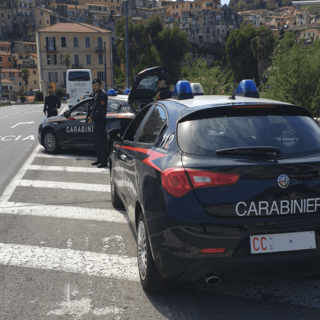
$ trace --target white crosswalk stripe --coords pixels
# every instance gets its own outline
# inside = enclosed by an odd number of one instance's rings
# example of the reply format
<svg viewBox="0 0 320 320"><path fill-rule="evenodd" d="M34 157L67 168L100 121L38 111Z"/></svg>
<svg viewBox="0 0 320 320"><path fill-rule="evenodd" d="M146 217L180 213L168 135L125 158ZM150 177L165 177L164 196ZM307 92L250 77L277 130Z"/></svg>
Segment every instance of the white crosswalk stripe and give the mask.
<svg viewBox="0 0 320 320"><path fill-rule="evenodd" d="M66 159L83 160L96 160L96 157L85 156L67 155L53 155L47 154L39 153L35 156L41 158L61 159Z"/></svg>
<svg viewBox="0 0 320 320"><path fill-rule="evenodd" d="M110 173L109 169L80 167L60 166L54 166L34 165L30 165L29 170L49 171L57 171L70 172L89 173L101 173L106 174Z"/></svg>
<svg viewBox="0 0 320 320"><path fill-rule="evenodd" d="M0 243L0 264L7 265L31 268L53 270L84 274L92 276L98 276L135 281L139 280L136 258L132 258L115 255L66 249L59 249L55 248L31 246Z"/></svg>
<svg viewBox="0 0 320 320"><path fill-rule="evenodd" d="M77 183L65 182L50 181L32 180L21 180L18 185L19 186L29 187L40 188L61 189L77 190L90 191L106 192L110 192L110 185L96 184Z"/></svg>
<svg viewBox="0 0 320 320"><path fill-rule="evenodd" d="M125 216L125 211L121 212L116 210L98 209L78 207L66 206L45 205L25 203L8 202L0 204L0 214L7 214L25 216L33 216L48 217L57 218L100 221L120 223L127 223Z"/></svg>

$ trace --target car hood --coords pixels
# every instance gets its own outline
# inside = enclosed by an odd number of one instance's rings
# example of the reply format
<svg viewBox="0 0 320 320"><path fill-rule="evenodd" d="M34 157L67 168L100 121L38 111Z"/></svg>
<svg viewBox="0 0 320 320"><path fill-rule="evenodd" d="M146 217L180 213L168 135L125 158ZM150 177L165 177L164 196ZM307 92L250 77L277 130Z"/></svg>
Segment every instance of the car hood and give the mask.
<svg viewBox="0 0 320 320"><path fill-rule="evenodd" d="M167 79L171 76L172 72L171 68L163 67L154 67L152 68L146 69L142 71L137 75L131 91L130 92L128 98L128 102L131 104L136 101L143 101L152 100L156 95L158 91L157 85L158 79L167 81Z"/></svg>
<svg viewBox="0 0 320 320"><path fill-rule="evenodd" d="M44 123L55 121L58 121L62 119L67 119L62 115L56 115L58 116L48 117L50 118L46 118L41 122Z"/></svg>

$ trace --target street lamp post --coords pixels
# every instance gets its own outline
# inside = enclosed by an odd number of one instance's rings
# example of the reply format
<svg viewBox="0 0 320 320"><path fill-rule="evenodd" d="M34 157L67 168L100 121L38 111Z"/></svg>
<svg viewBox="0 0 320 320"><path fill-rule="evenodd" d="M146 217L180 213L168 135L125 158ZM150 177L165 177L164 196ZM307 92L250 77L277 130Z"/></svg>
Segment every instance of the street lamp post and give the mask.
<svg viewBox="0 0 320 320"><path fill-rule="evenodd" d="M107 93L107 73L106 58L106 45L104 40L104 69L105 85L105 90Z"/></svg>
<svg viewBox="0 0 320 320"><path fill-rule="evenodd" d="M1 68L0 71L0 101L2 101L3 97L2 85L1 74Z"/></svg>
<svg viewBox="0 0 320 320"><path fill-rule="evenodd" d="M130 84L129 65L129 40L128 21L128 1L126 0L124 1L123 1L125 5L125 42L126 60L126 88L130 88Z"/></svg>

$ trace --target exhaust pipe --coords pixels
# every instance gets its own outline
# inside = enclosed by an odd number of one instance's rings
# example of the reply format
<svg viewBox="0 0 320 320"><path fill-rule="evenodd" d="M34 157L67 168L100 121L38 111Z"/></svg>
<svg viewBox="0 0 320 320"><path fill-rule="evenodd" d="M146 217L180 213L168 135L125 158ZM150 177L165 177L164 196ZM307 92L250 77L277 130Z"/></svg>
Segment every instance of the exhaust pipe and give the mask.
<svg viewBox="0 0 320 320"><path fill-rule="evenodd" d="M205 280L208 285L215 285L219 283L220 282L220 278L214 274L209 274L204 276Z"/></svg>

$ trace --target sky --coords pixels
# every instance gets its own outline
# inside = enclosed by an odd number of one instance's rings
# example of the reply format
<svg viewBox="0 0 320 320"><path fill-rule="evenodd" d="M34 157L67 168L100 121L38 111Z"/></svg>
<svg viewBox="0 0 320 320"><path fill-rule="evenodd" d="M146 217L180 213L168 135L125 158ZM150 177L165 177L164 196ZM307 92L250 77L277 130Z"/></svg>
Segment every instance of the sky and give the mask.
<svg viewBox="0 0 320 320"><path fill-rule="evenodd" d="M226 4L227 6L229 4L229 0L221 0L221 4L222 6Z"/></svg>

